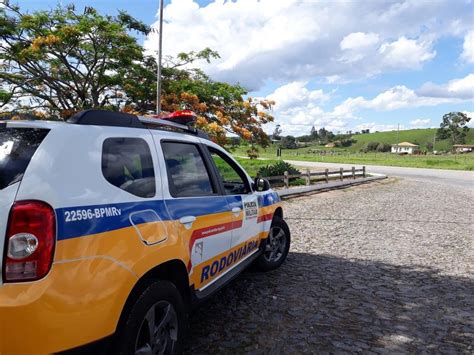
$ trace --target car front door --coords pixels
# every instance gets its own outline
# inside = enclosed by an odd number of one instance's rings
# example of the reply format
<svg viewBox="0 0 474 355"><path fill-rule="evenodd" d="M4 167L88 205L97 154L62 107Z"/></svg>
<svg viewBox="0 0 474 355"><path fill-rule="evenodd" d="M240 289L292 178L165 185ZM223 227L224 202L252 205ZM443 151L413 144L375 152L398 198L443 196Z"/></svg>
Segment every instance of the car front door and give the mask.
<svg viewBox="0 0 474 355"><path fill-rule="evenodd" d="M189 257L188 270L190 274L190 279L197 289L202 289L224 273L228 265L221 265L221 259L231 248L233 221L228 202L216 180L215 174L208 157L205 153L201 144L188 141L163 140L160 147L164 158L164 165L167 172L165 184L167 180L169 197L165 199L167 208L172 220L176 221L179 236L187 246L189 251Z"/></svg>
<svg viewBox="0 0 474 355"><path fill-rule="evenodd" d="M248 255L252 254L257 248L260 237L260 229L258 223L259 208L257 195L252 193L249 181L245 172L239 167L237 163L224 152L216 148L208 146L208 150L213 161L233 216L235 228L233 228L231 247L233 251L237 251L235 258L239 255L235 262L242 260Z"/></svg>

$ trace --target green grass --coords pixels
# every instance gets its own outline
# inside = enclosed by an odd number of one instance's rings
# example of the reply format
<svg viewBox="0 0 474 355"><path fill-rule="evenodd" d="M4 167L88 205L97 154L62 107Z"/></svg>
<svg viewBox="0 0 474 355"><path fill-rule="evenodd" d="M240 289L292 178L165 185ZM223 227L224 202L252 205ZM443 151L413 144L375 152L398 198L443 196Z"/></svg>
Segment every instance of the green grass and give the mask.
<svg viewBox="0 0 474 355"><path fill-rule="evenodd" d="M397 131L379 132L366 134L354 135L353 137L357 142L347 149L350 151L355 152L360 151L367 143L372 141L390 144L394 144L406 141L416 144L419 144L421 150L427 150L427 143L433 143L433 139L436 134L437 129L421 129L403 130L399 131L397 141ZM435 142L435 150L440 151L446 151L451 150L452 146L448 139ZM470 129L466 138L466 144L474 144L474 129Z"/></svg>
<svg viewBox="0 0 474 355"><path fill-rule="evenodd" d="M352 154L346 154L327 156L294 155L288 154L283 154L283 159L294 160L312 161L338 163L344 163L362 165L380 165L405 167L426 168L432 168L458 170L474 170L474 154L452 155L441 155L411 156L409 155L401 156L389 153L354 153Z"/></svg>
<svg viewBox="0 0 474 355"><path fill-rule="evenodd" d="M235 157L237 158L235 158L251 177L255 177L260 167L275 163L278 161L276 160L258 160L252 159L254 160Z"/></svg>
<svg viewBox="0 0 474 355"><path fill-rule="evenodd" d="M344 163L362 165L382 165L408 167L431 168L461 170L470 170L474 171L474 153L468 154L456 154L433 155L432 154L416 156L409 155L401 156L389 153L360 153L360 150L369 142L375 141L390 144L394 144L398 142L406 141L419 144L422 151L426 149L426 144L433 141L433 138L436 133L436 129L414 129L410 130L400 131L398 141L396 131L384 132L378 132L367 134L354 135L353 138L357 141L351 147L343 148L326 148L322 146L314 145L291 150L287 149L282 149L282 159L338 163ZM276 160L276 151L279 145L273 145L266 148L258 148L260 158ZM436 141L435 149L439 151L447 151L451 150L451 145L448 140ZM241 146L233 151L234 156L246 156L248 147ZM474 129L470 129L466 138L466 144L474 144ZM327 155L323 155L316 153L309 153L310 150L327 151Z"/></svg>

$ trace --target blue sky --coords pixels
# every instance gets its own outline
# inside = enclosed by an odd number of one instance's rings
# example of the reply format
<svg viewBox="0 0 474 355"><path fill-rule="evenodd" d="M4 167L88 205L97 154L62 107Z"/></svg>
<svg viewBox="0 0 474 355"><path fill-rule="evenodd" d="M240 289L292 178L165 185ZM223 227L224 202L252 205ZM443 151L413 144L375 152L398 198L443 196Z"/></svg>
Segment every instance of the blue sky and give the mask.
<svg viewBox="0 0 474 355"><path fill-rule="evenodd" d="M404 128L437 127L443 114L452 111L463 111L471 115L474 111L474 7L472 0L394 1L287 1L264 0L211 1L165 0L164 55L210 47L220 53L222 58L210 64L199 65L215 79L240 84L248 88L251 96L273 99L275 122L281 124L285 134L306 134L313 125L342 132L367 128L374 130L391 130L399 124ZM153 24L156 20L158 1L142 0L136 1L116 0L72 1L77 7L92 6L104 13L115 14L121 8L146 23ZM18 0L20 7L30 11L54 7L58 0ZM156 48L156 38L140 39L152 53ZM271 131L274 125L269 125L266 130ZM63 0L63 5L72 2Z"/></svg>

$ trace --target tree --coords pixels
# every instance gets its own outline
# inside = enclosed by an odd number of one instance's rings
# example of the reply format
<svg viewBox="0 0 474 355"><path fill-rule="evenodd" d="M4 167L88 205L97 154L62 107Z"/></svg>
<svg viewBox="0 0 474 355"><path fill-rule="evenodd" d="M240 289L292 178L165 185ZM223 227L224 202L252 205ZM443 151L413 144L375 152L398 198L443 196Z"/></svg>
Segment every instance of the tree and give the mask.
<svg viewBox="0 0 474 355"><path fill-rule="evenodd" d="M328 131L323 127L319 129L318 134L319 139L321 144L323 144L327 143L328 139L327 138Z"/></svg>
<svg viewBox="0 0 474 355"><path fill-rule="evenodd" d="M282 148L289 149L296 149L297 147L296 139L294 136L288 135L290 136L282 137L281 142L280 144Z"/></svg>
<svg viewBox="0 0 474 355"><path fill-rule="evenodd" d="M275 140L281 140L281 136L282 130L280 124L277 124L273 133L272 138Z"/></svg>
<svg viewBox="0 0 474 355"><path fill-rule="evenodd" d="M432 151L433 149L433 142L429 141L431 142L427 142L426 145L428 151Z"/></svg>
<svg viewBox="0 0 474 355"><path fill-rule="evenodd" d="M273 121L273 116L269 113L274 102L267 100L255 100L250 97L243 99L248 94L247 90L239 85L231 85L227 83L213 81L202 71L190 66L195 62L201 60L210 61L218 56L217 52L207 48L198 52L181 53L176 57L166 57L162 72L162 97L161 102L163 111L174 111L184 109L191 109L198 114L197 126L210 134L212 139L221 144L225 144L226 132L235 133L253 144L268 145L269 141L268 137L262 128L263 124ZM157 65L155 59L147 56L141 63L137 63L122 72L124 79L124 92L127 99L125 106L125 111L142 113L153 110L156 104L156 75Z"/></svg>
<svg viewBox="0 0 474 355"><path fill-rule="evenodd" d="M316 127L312 126L310 134L311 140L317 140L319 138L318 133L318 131L314 128Z"/></svg>
<svg viewBox="0 0 474 355"><path fill-rule="evenodd" d="M0 11L0 107L7 105L23 106L27 100L29 110L41 109L51 114L60 115L64 120L79 110L90 108L110 109L143 114L155 109L156 103L156 80L157 64L155 58L144 55L144 49L128 31L133 30L146 35L151 28L124 12L115 17L100 15L95 9L88 7L81 12L72 5L66 7L58 6L52 10L23 14L18 7L7 4ZM209 61L218 57L218 53L208 48L198 52L180 53L175 58L167 56L162 72L162 111L174 111L180 109L191 109L198 114L197 126L208 132L214 141L225 145L227 132L235 133L253 144L258 143L264 146L268 144L268 138L261 125L274 120L269 112L274 102L266 100L255 100L247 96L247 90L239 85L232 85L212 80L200 70L189 67L197 60Z"/></svg>
<svg viewBox="0 0 474 355"><path fill-rule="evenodd" d="M452 144L460 144L464 143L465 138L469 130L467 125L470 121L472 119L465 114L461 112L451 112L444 115L440 127L437 131L437 138L441 140L450 138Z"/></svg>
<svg viewBox="0 0 474 355"><path fill-rule="evenodd" d="M4 92L0 95L3 104L10 102L21 106L25 99L30 101L29 109L39 108L60 114L64 118L77 111L88 108L102 108L110 106L116 106L122 81L121 69L129 67L135 61L142 59L142 48L127 31L134 30L145 35L149 29L146 25L136 20L124 12L120 12L118 16L102 16L94 8L85 8L83 12L76 11L74 5L63 7L59 6L52 10L30 13L22 13L19 7L7 4L0 11L0 61L2 68L0 75L0 86Z"/></svg>

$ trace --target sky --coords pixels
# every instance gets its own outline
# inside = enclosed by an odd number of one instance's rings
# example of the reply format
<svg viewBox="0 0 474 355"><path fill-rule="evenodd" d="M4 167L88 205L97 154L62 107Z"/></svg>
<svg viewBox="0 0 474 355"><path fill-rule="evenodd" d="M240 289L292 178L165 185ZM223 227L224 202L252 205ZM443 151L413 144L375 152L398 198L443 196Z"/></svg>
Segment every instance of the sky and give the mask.
<svg viewBox="0 0 474 355"><path fill-rule="evenodd" d="M275 123L267 125L266 131L271 132L276 124L280 124L284 135L308 134L313 125L317 128L324 127L335 132L357 131L368 128L372 131L415 128L438 127L444 113L462 110L474 119L474 4L473 0L341 1L253 0L217 1L166 0L164 10L163 55L175 55L181 52L196 51L208 47L220 53L220 59L198 65L214 79L244 86L252 97L271 99L276 102L273 109ZM158 0L90 0L70 1L62 0L63 5L73 2L78 7L93 6L103 13L116 14L119 8L141 20L157 27ZM22 9L30 11L54 7L60 0L16 0ZM158 40L156 33L140 40L150 53L156 53Z"/></svg>

